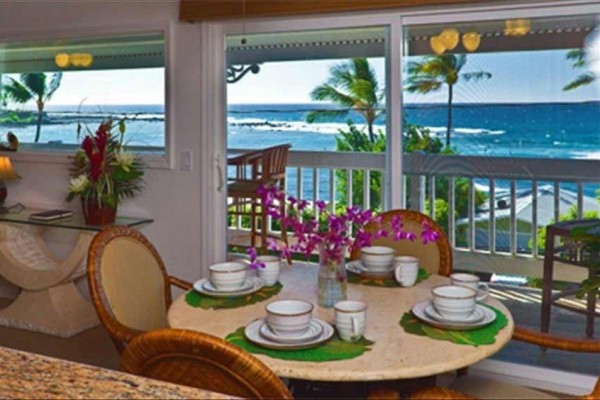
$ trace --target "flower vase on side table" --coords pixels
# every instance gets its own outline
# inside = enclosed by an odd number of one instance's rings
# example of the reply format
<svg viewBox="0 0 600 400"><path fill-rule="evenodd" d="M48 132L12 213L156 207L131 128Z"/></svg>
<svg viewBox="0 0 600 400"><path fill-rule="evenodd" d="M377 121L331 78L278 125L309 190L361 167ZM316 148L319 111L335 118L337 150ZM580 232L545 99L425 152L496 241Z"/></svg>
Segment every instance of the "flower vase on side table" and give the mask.
<svg viewBox="0 0 600 400"><path fill-rule="evenodd" d="M114 223L116 216L117 208L102 204L99 204L96 199L85 199L81 198L83 214L86 224L91 225L95 225L99 226L106 225Z"/></svg>
<svg viewBox="0 0 600 400"><path fill-rule="evenodd" d="M321 245L319 251L319 265L320 263L318 278L318 305L322 307L329 308L333 307L338 301L346 300L347 296L347 276L345 266L345 245L341 250L341 255L336 256L331 254L326 250L326 246Z"/></svg>

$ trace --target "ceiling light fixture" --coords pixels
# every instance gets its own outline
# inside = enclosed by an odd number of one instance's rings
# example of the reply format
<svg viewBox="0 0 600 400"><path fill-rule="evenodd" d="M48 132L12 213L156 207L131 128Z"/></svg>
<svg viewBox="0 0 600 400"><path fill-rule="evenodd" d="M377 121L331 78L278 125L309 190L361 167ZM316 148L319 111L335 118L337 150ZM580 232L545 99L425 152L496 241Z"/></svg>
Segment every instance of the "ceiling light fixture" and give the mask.
<svg viewBox="0 0 600 400"><path fill-rule="evenodd" d="M467 51L472 52L476 51L478 49L481 42L481 35L476 32L467 32L462 35L462 42L463 46Z"/></svg>
<svg viewBox="0 0 600 400"><path fill-rule="evenodd" d="M446 49L443 42L442 38L439 36L432 36L430 39L430 47L432 50L436 55L440 55L444 53Z"/></svg>
<svg viewBox="0 0 600 400"><path fill-rule="evenodd" d="M523 36L527 34L531 31L531 23L529 19L514 19L510 20L505 20L505 28L504 32L506 36Z"/></svg>
<svg viewBox="0 0 600 400"><path fill-rule="evenodd" d="M446 50L453 50L457 46L459 42L460 34L458 30L453 28L448 28L443 30L439 36L441 39L444 46Z"/></svg>

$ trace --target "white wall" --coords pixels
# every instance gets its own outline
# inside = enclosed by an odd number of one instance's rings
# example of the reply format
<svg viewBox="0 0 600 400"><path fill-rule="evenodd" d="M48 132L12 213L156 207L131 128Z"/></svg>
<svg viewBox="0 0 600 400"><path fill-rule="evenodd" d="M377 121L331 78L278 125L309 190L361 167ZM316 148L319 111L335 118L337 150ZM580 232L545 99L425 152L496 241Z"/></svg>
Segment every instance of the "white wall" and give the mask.
<svg viewBox="0 0 600 400"><path fill-rule="evenodd" d="M194 165L191 172L180 171L176 168L149 169L145 175L146 184L144 192L119 206L119 215L148 216L154 218L154 223L142 229L160 252L171 274L193 281L201 275L203 265L216 256L202 250L201 219L201 196L211 196L210 188L203 184L200 165L204 162L201 146L201 57L200 24L178 23L178 1L126 0L81 0L77 1L21 0L0 0L0 42L85 36L100 36L112 33L146 32L166 29L168 44L167 81L170 115L169 127L173 142L174 167L179 165L178 154L182 149L191 150ZM67 193L68 166L65 156L33 161L25 154L17 154L13 157L16 170L24 179L8 183L9 204L18 201L26 205L47 207L64 206L79 209L79 203L65 204L64 199ZM74 236L58 228L45 236L58 249L69 246ZM4 138L5 132L0 132L0 137Z"/></svg>

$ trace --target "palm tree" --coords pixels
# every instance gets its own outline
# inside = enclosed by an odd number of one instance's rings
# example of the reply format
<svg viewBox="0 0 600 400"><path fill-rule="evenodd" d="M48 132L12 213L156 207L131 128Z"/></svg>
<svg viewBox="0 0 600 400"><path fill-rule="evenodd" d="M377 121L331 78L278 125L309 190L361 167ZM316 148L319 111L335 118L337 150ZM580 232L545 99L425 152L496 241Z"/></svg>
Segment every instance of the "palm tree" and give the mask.
<svg viewBox="0 0 600 400"><path fill-rule="evenodd" d="M352 110L359 113L365 118L371 143L375 141L373 126L376 119L384 113L383 105L384 92L380 90L377 78L374 71L366 58L355 58L344 63L333 66L330 70L330 75L326 82L316 87L310 95L313 100L320 101L330 101L341 105L345 109L311 111L306 117L307 122L311 123L329 117L345 116Z"/></svg>
<svg viewBox="0 0 600 400"><path fill-rule="evenodd" d="M22 73L18 81L13 78L8 78L9 84L4 86L4 90L8 99L22 104L32 100L36 102L37 110L37 124L36 133L34 141L36 143L39 141L43 112L46 102L50 100L53 95L60 85L62 77L62 72L54 73L48 84L48 76L44 73Z"/></svg>
<svg viewBox="0 0 600 400"><path fill-rule="evenodd" d="M491 78L492 75L488 72L482 71L463 73L460 72L467 62L467 56L463 54L446 54L442 55L425 57L421 62L412 61L408 63L407 71L408 75L405 86L405 90L412 93L420 93L424 94L436 91L442 88L444 84L448 86L448 97L446 147L449 148L452 123L452 106L454 86L461 80L468 82Z"/></svg>
<svg viewBox="0 0 600 400"><path fill-rule="evenodd" d="M572 62L572 67L577 69L582 68L587 66L586 54L583 48L575 49L567 51L566 58ZM585 72L576 77L574 80L563 87L563 91L567 91L575 89L579 87L584 86L590 84L595 81L596 77L592 72Z"/></svg>

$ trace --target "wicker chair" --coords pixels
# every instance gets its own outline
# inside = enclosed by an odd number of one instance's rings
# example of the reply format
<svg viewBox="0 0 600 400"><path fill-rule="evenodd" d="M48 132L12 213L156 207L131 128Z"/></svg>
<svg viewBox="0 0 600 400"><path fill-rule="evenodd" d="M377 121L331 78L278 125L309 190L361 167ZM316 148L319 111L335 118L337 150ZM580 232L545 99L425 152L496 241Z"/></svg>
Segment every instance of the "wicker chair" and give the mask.
<svg viewBox="0 0 600 400"><path fill-rule="evenodd" d="M438 387L423 389L412 394L411 399L505 399L509 398L522 399L557 399L547 393L524 387L467 375L458 379L451 389ZM581 340L565 338L537 332L522 328L516 327L512 339L544 347L567 351L580 352L600 353L600 341ZM578 399L600 399L600 378L599 378L592 393Z"/></svg>
<svg viewBox="0 0 600 400"><path fill-rule="evenodd" d="M236 158L232 165L236 165L236 178L228 184L228 197L233 200L229 213L233 215L245 215L250 217L250 230L251 240L250 244L253 248L256 244L256 237L261 236L261 248L266 249L266 240L268 236L267 217L267 210L262 205L257 191L260 186L276 186L281 190L285 190L285 180L288 154L291 144L284 144L248 153ZM287 244L287 233L283 226L281 232L281 239ZM260 235L258 231L257 218L260 218ZM282 202L280 211L283 215L285 204Z"/></svg>
<svg viewBox="0 0 600 400"><path fill-rule="evenodd" d="M400 210L392 210L382 213L382 227L391 232L391 221L394 216L400 216L403 224L403 229L415 233L418 237L422 231L422 222L427 222L436 231L440 233L441 237L437 242L424 245L418 240L413 242L404 240L400 241L395 241L390 237L385 237L379 238L373 241L373 245L385 246L394 248L398 254L414 256L419 258L421 266L429 272L445 276L449 276L452 271L452 254L449 242L444 232L436 222L427 216L417 211L398 209ZM360 259L360 249L354 246L351 256L352 260ZM372 223L366 226L367 230L373 231L377 229L376 224Z"/></svg>
<svg viewBox="0 0 600 400"><path fill-rule="evenodd" d="M185 290L191 289L192 284L168 275L163 262L157 251L144 235L132 228L121 226L113 226L102 231L95 236L90 246L87 264L88 280L92 301L101 322L110 335L118 351L122 352L124 347L132 338L145 331L168 327L167 311L172 301L170 284Z"/></svg>
<svg viewBox="0 0 600 400"><path fill-rule="evenodd" d="M282 381L265 365L258 359L237 347L211 335L193 331L170 329L162 329L142 334L133 339L122 354L121 361L121 370L126 372L151 378L194 387L244 398L261 399L291 399L292 395Z"/></svg>

